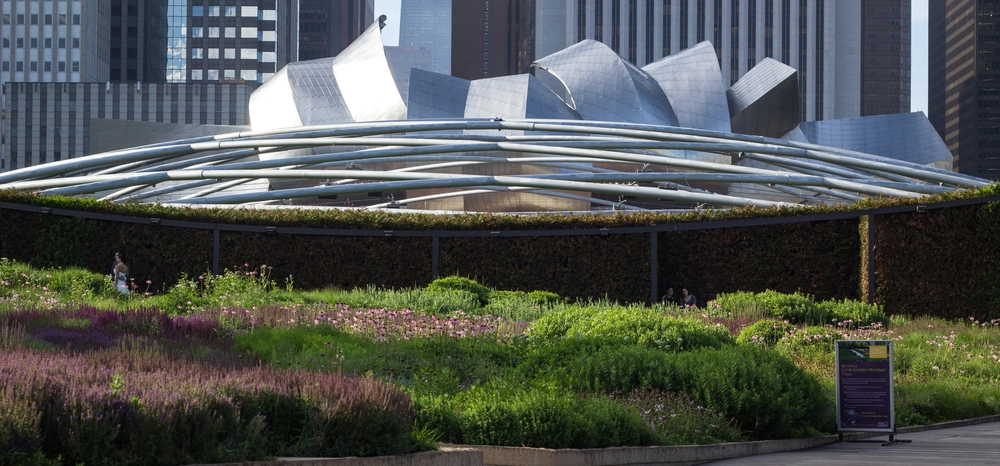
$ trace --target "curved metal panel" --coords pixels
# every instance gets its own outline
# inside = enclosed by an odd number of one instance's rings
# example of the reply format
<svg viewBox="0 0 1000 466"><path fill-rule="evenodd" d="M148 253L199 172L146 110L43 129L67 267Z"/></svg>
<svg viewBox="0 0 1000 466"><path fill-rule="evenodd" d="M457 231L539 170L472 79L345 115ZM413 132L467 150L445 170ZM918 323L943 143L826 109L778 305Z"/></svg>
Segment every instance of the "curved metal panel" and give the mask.
<svg viewBox="0 0 1000 466"><path fill-rule="evenodd" d="M561 51L535 61L533 65L553 75L555 79L562 83L571 95L575 108L584 119L674 126L678 125L677 117L662 89L649 74L628 62L603 43L587 39Z"/></svg>
<svg viewBox="0 0 1000 466"><path fill-rule="evenodd" d="M798 128L805 140L811 143L871 154L923 165L932 165L939 168L951 169L952 154L922 111L913 113L891 114L832 120L826 120L802 123Z"/></svg>
<svg viewBox="0 0 1000 466"><path fill-rule="evenodd" d="M251 94L248 105L251 125L255 130L265 130L303 126L295 104L291 86L288 80L288 70L286 66Z"/></svg>
<svg viewBox="0 0 1000 466"><path fill-rule="evenodd" d="M354 121L368 121L402 119L406 117L406 107L398 91L387 62L378 22L375 22L363 33L334 59L332 66L335 79Z"/></svg>
<svg viewBox="0 0 1000 466"><path fill-rule="evenodd" d="M678 120L679 126L725 132L731 132L729 109L726 94L725 86L714 48L710 42L705 41L646 65L642 69L655 79L667 97Z"/></svg>
<svg viewBox="0 0 1000 466"><path fill-rule="evenodd" d="M729 105L732 132L739 134L750 134L778 138L790 131L800 122L798 79L796 70L774 59L765 58L735 83L726 93Z"/></svg>
<svg viewBox="0 0 1000 466"><path fill-rule="evenodd" d="M462 118L465 114L466 103L470 87L470 81L460 78L415 68L410 71L408 97L408 119L433 119Z"/></svg>

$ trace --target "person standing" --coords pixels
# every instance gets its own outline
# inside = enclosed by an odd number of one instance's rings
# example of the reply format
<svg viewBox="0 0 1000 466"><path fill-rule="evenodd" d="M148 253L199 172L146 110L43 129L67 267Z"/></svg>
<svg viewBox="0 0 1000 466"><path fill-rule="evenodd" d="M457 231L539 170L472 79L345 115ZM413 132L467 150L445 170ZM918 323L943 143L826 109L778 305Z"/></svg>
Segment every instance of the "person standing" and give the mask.
<svg viewBox="0 0 1000 466"><path fill-rule="evenodd" d="M123 294L129 294L128 278L129 270L128 266L123 262L120 253L116 252L114 256L115 262L113 273L115 288L117 291Z"/></svg>

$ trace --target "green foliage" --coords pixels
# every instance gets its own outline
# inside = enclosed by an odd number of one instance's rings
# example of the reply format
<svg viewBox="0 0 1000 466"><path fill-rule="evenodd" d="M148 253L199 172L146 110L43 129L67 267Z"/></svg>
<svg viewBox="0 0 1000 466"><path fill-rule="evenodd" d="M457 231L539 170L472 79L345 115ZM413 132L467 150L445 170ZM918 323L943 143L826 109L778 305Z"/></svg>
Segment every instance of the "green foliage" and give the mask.
<svg viewBox="0 0 1000 466"><path fill-rule="evenodd" d="M500 379L462 393L455 399L463 443L554 448L596 448L629 445L651 445L659 442L655 434L639 416L609 399L597 396L588 398L555 387L535 386L524 387Z"/></svg>
<svg viewBox="0 0 1000 466"><path fill-rule="evenodd" d="M845 322L849 321L851 325L862 326L871 325L877 323L888 326L889 320L885 314L882 306L878 304L869 304L856 300L845 299L842 301L830 300L819 303L820 307L826 310L832 319L837 319L838 322Z"/></svg>
<svg viewBox="0 0 1000 466"><path fill-rule="evenodd" d="M746 439L732 422L711 408L700 405L689 394L666 392L654 389L647 389L616 393L614 397L626 406L634 409L654 430L661 438L665 444L674 445L707 444L742 441Z"/></svg>
<svg viewBox="0 0 1000 466"><path fill-rule="evenodd" d="M433 281L426 287L427 291L436 292L462 291L469 292L477 296L480 305L486 305L489 301L490 289L468 278L453 275L448 277L440 278Z"/></svg>
<svg viewBox="0 0 1000 466"><path fill-rule="evenodd" d="M753 344L768 347L772 347L781 339L783 335L794 327L786 322L768 319L756 322L741 330L736 339L736 344Z"/></svg>
<svg viewBox="0 0 1000 466"><path fill-rule="evenodd" d="M602 340L618 341L626 345L634 345L671 351L681 351L702 347L719 347L733 342L728 330L720 326L707 326L696 320L687 320L668 317L648 308L632 307L617 307L598 309L580 307L567 309L547 314L534 323L529 329L529 336L537 339L548 340L559 338L590 338Z"/></svg>
<svg viewBox="0 0 1000 466"><path fill-rule="evenodd" d="M850 321L850 324L858 326L879 323L883 325L888 324L888 318L879 304L870 305L856 300L846 299L841 301L829 300L817 303L811 296L798 293L787 294L771 290L758 293L746 292L724 293L717 296L712 305L722 315L737 317L749 316L754 317L768 316L787 321L792 324L824 325L829 323Z"/></svg>
<svg viewBox="0 0 1000 466"><path fill-rule="evenodd" d="M816 431L831 431L833 427L831 403L817 380L785 358L773 352L750 345L740 345L717 349L709 348L671 355L676 373L675 389L692 395L701 402L735 420L738 427L756 439L802 437Z"/></svg>

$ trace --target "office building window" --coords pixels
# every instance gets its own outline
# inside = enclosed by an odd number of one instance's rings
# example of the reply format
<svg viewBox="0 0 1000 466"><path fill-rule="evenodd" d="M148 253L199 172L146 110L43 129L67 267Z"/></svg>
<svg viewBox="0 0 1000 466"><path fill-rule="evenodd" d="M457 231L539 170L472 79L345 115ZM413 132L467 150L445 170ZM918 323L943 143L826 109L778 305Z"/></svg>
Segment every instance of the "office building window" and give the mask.
<svg viewBox="0 0 1000 466"><path fill-rule="evenodd" d="M225 79L230 80L235 79L235 70L227 69L225 70L224 71L224 75Z"/></svg>
<svg viewBox="0 0 1000 466"><path fill-rule="evenodd" d="M66 70L66 64L64 61L60 61L59 63L58 61L58 68L57 68L59 72L65 72Z"/></svg>
<svg viewBox="0 0 1000 466"><path fill-rule="evenodd" d="M206 79L213 81L218 81L219 79L219 72L218 70L210 69L211 70L207 70L207 74L208 78Z"/></svg>
<svg viewBox="0 0 1000 466"><path fill-rule="evenodd" d="M246 17L257 17L258 13L258 7L254 6L241 6L241 16Z"/></svg>
<svg viewBox="0 0 1000 466"><path fill-rule="evenodd" d="M224 58L227 59L235 59L236 57L236 53L235 49L231 48L227 48L224 52Z"/></svg>
<svg viewBox="0 0 1000 466"><path fill-rule="evenodd" d="M73 61L71 67L71 71L74 72L79 72L80 70L80 65L79 61Z"/></svg>
<svg viewBox="0 0 1000 466"><path fill-rule="evenodd" d="M216 17L220 16L220 7L218 6L209 6L208 9L208 16L212 17Z"/></svg>
<svg viewBox="0 0 1000 466"><path fill-rule="evenodd" d="M48 14L44 15L44 24L47 25L52 25L53 23L53 17L51 14Z"/></svg>
<svg viewBox="0 0 1000 466"><path fill-rule="evenodd" d="M257 38L257 28L253 27L242 27L241 30L241 38Z"/></svg>
<svg viewBox="0 0 1000 466"><path fill-rule="evenodd" d="M204 13L203 6L193 6L192 9L192 16L195 17L200 17L204 16Z"/></svg>
<svg viewBox="0 0 1000 466"><path fill-rule="evenodd" d="M241 78L246 81L250 81L252 82L257 80L257 74L256 70L242 70L241 73Z"/></svg>
<svg viewBox="0 0 1000 466"><path fill-rule="evenodd" d="M195 38L199 38L203 37L203 28L201 27L192 27L191 29L192 37Z"/></svg>
<svg viewBox="0 0 1000 466"><path fill-rule="evenodd" d="M23 62L19 61L17 61L15 67L15 71L19 72L23 72L24 70Z"/></svg>
<svg viewBox="0 0 1000 466"><path fill-rule="evenodd" d="M81 23L81 15L79 14L73 14L73 25L80 25Z"/></svg>
<svg viewBox="0 0 1000 466"><path fill-rule="evenodd" d="M33 72L37 72L38 70L38 62L36 61L31 61L30 64L29 71Z"/></svg>
<svg viewBox="0 0 1000 466"><path fill-rule="evenodd" d="M225 30L225 37L228 38L235 38L236 36L236 28L234 27L226 27Z"/></svg>
<svg viewBox="0 0 1000 466"><path fill-rule="evenodd" d="M44 41L45 48L52 48L52 39L50 38L45 38Z"/></svg>
<svg viewBox="0 0 1000 466"><path fill-rule="evenodd" d="M44 62L43 67L43 71L47 72L51 72L52 70L52 63L47 61L48 62Z"/></svg>
<svg viewBox="0 0 1000 466"><path fill-rule="evenodd" d="M58 41L58 47L61 48L66 48L66 39L64 38L59 38Z"/></svg>
<svg viewBox="0 0 1000 466"><path fill-rule="evenodd" d="M213 48L209 49L208 50L208 59L218 59L219 57L219 49Z"/></svg>
<svg viewBox="0 0 1000 466"><path fill-rule="evenodd" d="M203 57L203 49L199 48L195 48L191 50L191 58L196 59L202 59Z"/></svg>
<svg viewBox="0 0 1000 466"><path fill-rule="evenodd" d="M30 24L33 25L38 25L39 23L39 21L38 14L31 14L30 17Z"/></svg>
<svg viewBox="0 0 1000 466"><path fill-rule="evenodd" d="M80 47L80 39L78 38L73 38L72 44L74 49L79 49Z"/></svg>
<svg viewBox="0 0 1000 466"><path fill-rule="evenodd" d="M9 72L10 70L10 63L9 61L6 61L2 62L2 71L5 72Z"/></svg>
<svg viewBox="0 0 1000 466"><path fill-rule="evenodd" d="M38 46L38 39L36 38L31 38L30 41L30 47L33 48L37 48Z"/></svg>
<svg viewBox="0 0 1000 466"><path fill-rule="evenodd" d="M191 71L191 79L194 80L202 80L203 78L203 70L199 69L196 69Z"/></svg>
<svg viewBox="0 0 1000 466"><path fill-rule="evenodd" d="M17 14L16 17L16 24L19 25L24 25L25 23L25 19L24 14Z"/></svg>
<svg viewBox="0 0 1000 466"><path fill-rule="evenodd" d="M256 49L250 48L242 48L241 51L240 58L242 59L257 60L257 53Z"/></svg>
<svg viewBox="0 0 1000 466"><path fill-rule="evenodd" d="M211 38L218 38L219 36L219 27L209 27L208 30L208 37Z"/></svg>
<svg viewBox="0 0 1000 466"><path fill-rule="evenodd" d="M58 17L58 24L61 25L67 25L67 15L65 14L59 14Z"/></svg>
<svg viewBox="0 0 1000 466"><path fill-rule="evenodd" d="M230 17L235 17L236 15L236 7L234 6L225 6L225 16Z"/></svg>
<svg viewBox="0 0 1000 466"><path fill-rule="evenodd" d="M24 46L24 42L23 38L17 38L16 41L16 47L19 48L23 48Z"/></svg>

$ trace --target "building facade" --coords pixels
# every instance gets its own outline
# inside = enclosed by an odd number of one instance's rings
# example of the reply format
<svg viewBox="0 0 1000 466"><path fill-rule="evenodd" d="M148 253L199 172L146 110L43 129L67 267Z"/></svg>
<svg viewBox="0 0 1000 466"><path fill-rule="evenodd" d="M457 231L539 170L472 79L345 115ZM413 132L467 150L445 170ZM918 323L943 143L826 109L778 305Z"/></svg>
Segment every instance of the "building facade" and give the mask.
<svg viewBox="0 0 1000 466"><path fill-rule="evenodd" d="M336 56L349 44L357 38L374 20L374 0L299 0L298 49L298 60L309 60Z"/></svg>
<svg viewBox="0 0 1000 466"><path fill-rule="evenodd" d="M909 0L863 0L863 7L861 63L861 116L897 113L906 113L910 111L910 73L911 45L910 20L911 8Z"/></svg>
<svg viewBox="0 0 1000 466"><path fill-rule="evenodd" d="M529 67L534 58L534 0L485 0L481 1L457 1L452 4L452 37L457 39L451 46L451 75L467 79L474 79L506 76L528 72Z"/></svg>
<svg viewBox="0 0 1000 466"><path fill-rule="evenodd" d="M6 171L90 154L92 143L90 139L92 123L96 120L121 120L199 125L249 125L247 102L255 86L249 84L205 83L67 83L7 82L5 95L8 106L7 115L3 122L7 139L0 163L0 169Z"/></svg>
<svg viewBox="0 0 1000 466"><path fill-rule="evenodd" d="M0 82L60 82L107 81L109 76L111 17L110 0L5 0L0 7L0 46Z"/></svg>
<svg viewBox="0 0 1000 466"><path fill-rule="evenodd" d="M1000 5L993 1L975 0L944 0L929 3L929 37L928 104L929 118L955 158L956 169L961 173L992 179L1000 179L1000 58L1000 34Z"/></svg>
<svg viewBox="0 0 1000 466"><path fill-rule="evenodd" d="M538 0L536 7L536 56L541 57L584 39L593 39L604 43L636 65L642 66L706 40L713 44L727 85L732 85L764 58L773 58L798 70L801 113L802 121L852 117L861 115L861 68L862 6L860 1L801 0Z"/></svg>
<svg viewBox="0 0 1000 466"><path fill-rule="evenodd" d="M444 74L451 74L452 20L452 0L401 0L399 24L399 46L419 47L429 50L431 54L431 71Z"/></svg>

